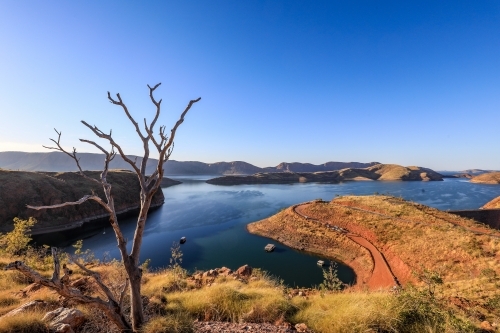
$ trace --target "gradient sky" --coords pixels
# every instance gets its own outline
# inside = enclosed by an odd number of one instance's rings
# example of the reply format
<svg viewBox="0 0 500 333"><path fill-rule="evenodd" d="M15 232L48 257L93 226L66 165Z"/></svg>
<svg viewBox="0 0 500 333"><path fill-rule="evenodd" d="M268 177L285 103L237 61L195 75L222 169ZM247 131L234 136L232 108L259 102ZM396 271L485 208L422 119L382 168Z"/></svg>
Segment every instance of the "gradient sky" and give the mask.
<svg viewBox="0 0 500 333"><path fill-rule="evenodd" d="M63 132L62 143L67 148L75 147L82 152L95 152L92 147L78 142L78 138L94 139L93 134L78 121L84 120L105 130L113 129L114 138L129 154L141 154L141 143L121 110L107 101L107 91L120 94L135 117L151 119L154 113L146 85L163 82L156 92L157 99L163 98L163 113L159 122L171 127L190 99L203 97L192 109L179 130L172 159L209 162L243 160L259 166L272 166L282 162L373 161L430 167L437 170L459 170L469 168L500 169L500 1L251 1L20 1L2 0L0 4L0 151L45 151L41 145L49 145L54 127Z"/></svg>

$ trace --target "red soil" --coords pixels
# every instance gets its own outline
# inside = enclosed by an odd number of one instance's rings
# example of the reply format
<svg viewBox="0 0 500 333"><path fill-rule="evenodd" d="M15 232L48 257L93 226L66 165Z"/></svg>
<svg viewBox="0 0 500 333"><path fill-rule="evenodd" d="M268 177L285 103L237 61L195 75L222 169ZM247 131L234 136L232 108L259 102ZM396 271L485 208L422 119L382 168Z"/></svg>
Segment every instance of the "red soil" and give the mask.
<svg viewBox="0 0 500 333"><path fill-rule="evenodd" d="M370 290L386 289L397 285L397 281L383 255L370 241L358 234L350 232L345 235L350 239L369 251L373 260L374 268L370 277L368 278L367 285ZM294 206L294 212L304 218L325 224L329 222L320 220L312 216L304 214L302 208L309 204L305 204Z"/></svg>

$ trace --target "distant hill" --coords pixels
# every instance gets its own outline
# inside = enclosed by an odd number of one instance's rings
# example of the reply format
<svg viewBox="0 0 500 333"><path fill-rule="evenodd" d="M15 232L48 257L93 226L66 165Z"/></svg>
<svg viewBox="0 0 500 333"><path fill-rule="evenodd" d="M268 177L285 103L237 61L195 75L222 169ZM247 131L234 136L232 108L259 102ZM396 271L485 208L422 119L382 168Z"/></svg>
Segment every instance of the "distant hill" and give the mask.
<svg viewBox="0 0 500 333"><path fill-rule="evenodd" d="M165 165L165 175L248 175L260 172L314 172L338 170L346 168L364 168L378 164L378 162L365 163L353 162L328 162L323 164L317 165L306 163L281 163L275 167L271 167L261 168L245 162L241 161L228 162L206 163L194 161L182 161L168 160ZM74 161L63 153L59 152L38 153L18 152L0 152L0 168L23 171L43 171L54 172L77 171ZM90 153L78 153L83 170L101 170L103 166L103 155ZM130 165L117 155L110 165L111 169L118 169L131 170ZM154 170L157 160L151 158L148 162L148 173ZM132 155L127 156L140 163L142 159Z"/></svg>
<svg viewBox="0 0 500 333"><path fill-rule="evenodd" d="M486 173L494 172L498 170L492 170L474 169L467 169L469 170L465 170L461 173L464 173L474 175L478 175Z"/></svg>
<svg viewBox="0 0 500 333"><path fill-rule="evenodd" d="M274 172L258 173L248 176L238 176L228 175L208 180L205 182L215 185L263 184L278 184L295 183L318 182L336 182L354 180L362 180L366 181L375 180L384 180L389 181L393 180L406 181L443 181L442 176L431 169L413 166L405 167L393 164L378 164L365 168L349 168L333 171L311 172Z"/></svg>
<svg viewBox="0 0 500 333"><path fill-rule="evenodd" d="M483 173L478 175L471 178L470 182L474 183L489 184L500 184L500 172L489 172L487 173Z"/></svg>

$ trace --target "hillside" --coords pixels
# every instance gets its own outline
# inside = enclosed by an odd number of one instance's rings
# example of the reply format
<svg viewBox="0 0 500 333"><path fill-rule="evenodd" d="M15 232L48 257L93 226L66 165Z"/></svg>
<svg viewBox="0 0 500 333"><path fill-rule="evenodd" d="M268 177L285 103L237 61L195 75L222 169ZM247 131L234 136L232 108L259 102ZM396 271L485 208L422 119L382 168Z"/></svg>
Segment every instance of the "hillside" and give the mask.
<svg viewBox="0 0 500 333"><path fill-rule="evenodd" d="M487 184L499 184L500 182L500 172L487 172L489 173L485 173L472 177L470 181L470 182L474 183Z"/></svg>
<svg viewBox="0 0 500 333"><path fill-rule="evenodd" d="M306 163L281 163L275 167L271 167L261 168L243 161L208 163L193 161L182 161L168 160L165 165L165 175L248 175L260 172L313 172L339 170L345 168L363 168L378 164L378 162L365 163L353 162L328 162L323 164L317 165ZM52 172L77 171L74 161L63 153L59 152L38 153L16 152L0 152L0 168L23 171L47 171ZM83 170L101 170L103 165L103 155L90 153L79 153L80 160ZM131 170L130 165L117 155L111 163L111 168L116 169ZM151 158L148 162L147 172L150 173L154 170L157 160ZM142 159L136 156L128 156L134 161L136 157L139 164Z"/></svg>
<svg viewBox="0 0 500 333"><path fill-rule="evenodd" d="M442 176L431 169L413 166L407 167L391 164L379 164L366 168L349 168L336 171L307 173L283 172L271 173L259 173L249 176L225 176L212 179L206 181L207 183L217 185L259 184L278 184L316 182L335 182L355 180L373 180L396 181L442 181Z"/></svg>
<svg viewBox="0 0 500 333"><path fill-rule="evenodd" d="M320 254L347 263L356 271L358 287L367 286L375 290L381 287L390 287L391 284L373 284L377 263L373 261L374 254L358 240L363 239L374 246L383 256L396 280L404 286L409 282L420 283L418 276L430 271L439 273L446 286L444 293L451 296L472 290L476 291L470 297L476 301L483 299L483 296L496 291L497 286L487 276L500 276L500 266L496 263L500 258L500 231L493 230L482 224L422 205L389 196L346 196L336 198L330 202L316 201L290 207L269 218L248 225L247 229L252 233L275 239L294 248ZM345 230L338 232L337 227Z"/></svg>
<svg viewBox="0 0 500 333"><path fill-rule="evenodd" d="M500 197L496 197L481 207L480 209L500 209Z"/></svg>
<svg viewBox="0 0 500 333"><path fill-rule="evenodd" d="M82 177L74 172L59 173L14 171L0 170L0 222L0 232L12 230L14 216L24 219L34 217L39 221L33 229L33 233L43 233L44 229L65 226L77 226L84 222L108 216L105 210L96 202L88 201L80 205L47 210L36 211L26 208L26 204L35 205L49 205L62 203L68 201L77 201L85 195L94 192L98 194L103 198L104 194L101 186ZM108 175L108 180L112 185L112 191L115 201L115 206L118 213L123 213L139 208L139 184L136 174L129 171L119 170L111 170ZM163 205L164 199L161 188L153 197L153 207ZM100 173L96 171L87 171L86 174L94 178L98 178Z"/></svg>

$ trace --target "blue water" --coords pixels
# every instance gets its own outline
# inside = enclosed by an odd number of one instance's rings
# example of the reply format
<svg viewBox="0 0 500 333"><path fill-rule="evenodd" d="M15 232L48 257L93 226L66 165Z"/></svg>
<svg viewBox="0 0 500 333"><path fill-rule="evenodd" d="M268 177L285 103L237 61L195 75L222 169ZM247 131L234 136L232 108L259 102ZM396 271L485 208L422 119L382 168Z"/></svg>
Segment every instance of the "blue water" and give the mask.
<svg viewBox="0 0 500 333"><path fill-rule="evenodd" d="M191 271L226 266L233 269L245 264L263 269L280 278L288 285L308 286L317 285L322 281L322 270L315 264L319 257L293 250L274 241L249 234L245 229L246 224L272 215L284 208L297 203L315 199L330 200L336 196L349 194L364 195L377 193L393 195L444 210L467 209L478 208L490 200L500 195L500 185L474 184L462 179L446 179L442 182L384 182L380 181L354 182L346 182L338 184L319 184L313 183L282 185L253 185L219 186L207 184L203 181L211 177L177 177L183 184L163 189L166 198L163 206L149 215L141 253L141 260L150 259L152 267L164 267L169 265L171 246L183 236L187 237L187 241L181 248L183 255L183 267ZM109 226L104 235L101 231L84 240L84 248L91 248L99 258L106 252L113 257L119 258L115 237ZM128 218L119 222L124 233L131 244L136 219ZM355 279L350 267L339 265L339 275L346 282L351 282ZM276 243L277 249L272 253L266 253L262 250L267 243Z"/></svg>

